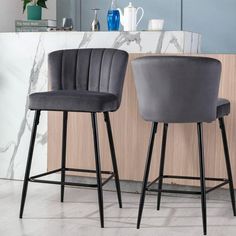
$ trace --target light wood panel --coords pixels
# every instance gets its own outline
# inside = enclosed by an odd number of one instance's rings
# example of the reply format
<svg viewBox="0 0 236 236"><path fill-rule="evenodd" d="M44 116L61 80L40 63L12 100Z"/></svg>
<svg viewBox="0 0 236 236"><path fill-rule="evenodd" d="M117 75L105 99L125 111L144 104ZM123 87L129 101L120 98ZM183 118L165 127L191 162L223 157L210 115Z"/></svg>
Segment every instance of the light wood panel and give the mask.
<svg viewBox="0 0 236 236"><path fill-rule="evenodd" d="M121 107L118 112L111 114L111 120L119 170L120 178L124 180L142 180L146 156L148 141L150 133L151 124L142 120L139 114L136 93L130 63L129 64L125 81L122 103ZM198 176L198 153L197 132L195 124L177 124L169 126L167 144L165 173L169 174ZM67 156L67 166L77 168L94 168L94 156L91 123L91 119L89 114L81 114L69 113L69 124ZM220 96L224 97L230 100L232 105L231 110L231 115L225 119L228 137L234 180L236 184L236 93L236 55L200 55L203 56L208 56L219 59L223 65L223 69L220 90ZM205 150L206 172L207 176L226 177L226 172L223 153L223 149L218 122L214 122L210 124L204 124L204 140ZM51 170L60 167L61 143L61 136L62 116L60 113L50 112L48 122L48 169ZM103 170L111 170L111 163L107 135L102 114L98 114L99 132ZM161 138L163 125L159 125L154 151L150 179L154 178L158 175ZM198 182L181 180L175 183L194 185L198 185ZM130 54L130 62L132 59L145 55L143 54Z"/></svg>

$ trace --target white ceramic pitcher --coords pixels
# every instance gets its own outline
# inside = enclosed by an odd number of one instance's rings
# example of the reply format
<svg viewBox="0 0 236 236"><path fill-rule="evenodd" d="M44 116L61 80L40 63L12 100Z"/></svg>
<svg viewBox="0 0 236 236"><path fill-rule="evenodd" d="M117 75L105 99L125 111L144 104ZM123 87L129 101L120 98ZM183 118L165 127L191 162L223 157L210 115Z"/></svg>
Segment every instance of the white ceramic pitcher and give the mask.
<svg viewBox="0 0 236 236"><path fill-rule="evenodd" d="M137 29L138 24L140 23L144 15L144 9L141 7L136 8L132 5L131 1L128 6L124 8L124 15L122 11L122 10L118 8L119 12L120 12L120 16L121 24L123 25L124 29L124 31L136 31ZM140 20L137 20L137 16L139 11L141 11L141 15L139 19Z"/></svg>

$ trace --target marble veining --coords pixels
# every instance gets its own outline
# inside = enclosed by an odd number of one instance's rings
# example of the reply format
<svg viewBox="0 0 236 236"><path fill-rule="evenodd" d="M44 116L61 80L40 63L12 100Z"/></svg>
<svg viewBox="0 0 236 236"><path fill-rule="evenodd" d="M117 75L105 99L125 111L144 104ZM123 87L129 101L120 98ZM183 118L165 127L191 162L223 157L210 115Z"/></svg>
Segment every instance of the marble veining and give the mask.
<svg viewBox="0 0 236 236"><path fill-rule="evenodd" d="M122 46L126 44L127 45L129 46L132 42L138 45L141 52L142 51L141 40L141 32L134 33L126 32L122 32L115 38L113 46L111 47L118 49L122 48Z"/></svg>
<svg viewBox="0 0 236 236"><path fill-rule="evenodd" d="M34 112L28 111L28 95L34 92L47 91L48 84L47 73L47 57L49 53L56 50L78 48L115 48L125 50L130 53L200 53L201 35L195 33L178 31L143 32L100 32L96 33L90 32L61 32L39 33L0 33L0 115L1 119L0 126L0 178L17 179L23 179L31 133ZM47 114L42 112L37 135L31 174L47 171Z"/></svg>
<svg viewBox="0 0 236 236"><path fill-rule="evenodd" d="M173 44L178 51L181 51L182 50L181 46L178 41L177 37L175 37L174 34L168 45L166 49L165 50L165 54L168 50L168 48L170 44ZM191 40L191 44L192 46L192 42Z"/></svg>
<svg viewBox="0 0 236 236"><path fill-rule="evenodd" d="M162 31L158 40L157 46L155 52L157 53L161 53L162 49L163 42L165 35L165 31Z"/></svg>
<svg viewBox="0 0 236 236"><path fill-rule="evenodd" d="M28 90L26 98L26 103L24 109L24 115L22 118L21 124L18 132L16 142L14 145L13 153L10 160L9 166L7 172L7 178L13 179L15 175L14 174L14 170L16 155L20 144L24 133L27 127L29 132L31 132L31 125L27 119L29 111L28 108L28 95L35 91L37 91L37 83L39 78L39 74L43 64L45 57L45 51L42 45L42 35L40 35L40 36L32 68L30 74L28 86ZM38 132L36 141L38 142L40 136L46 136L44 135L40 135ZM42 142L43 145L46 142Z"/></svg>
<svg viewBox="0 0 236 236"><path fill-rule="evenodd" d="M86 44L87 46L90 42L93 34L91 33L89 33L85 32L81 41L79 44L78 48L86 48Z"/></svg>

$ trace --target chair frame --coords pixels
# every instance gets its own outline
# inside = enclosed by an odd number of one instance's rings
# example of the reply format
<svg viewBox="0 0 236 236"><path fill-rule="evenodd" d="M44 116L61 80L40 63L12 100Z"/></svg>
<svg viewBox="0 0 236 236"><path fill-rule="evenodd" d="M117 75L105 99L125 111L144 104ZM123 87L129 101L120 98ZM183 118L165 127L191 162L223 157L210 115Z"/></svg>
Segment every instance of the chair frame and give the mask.
<svg viewBox="0 0 236 236"><path fill-rule="evenodd" d="M169 193L188 194L192 194L201 195L202 218L203 224L203 231L205 236L207 233L207 217L206 198L206 194L223 186L229 183L229 189L230 193L233 212L233 215L236 216L235 198L233 181L227 139L225 127L224 118L222 117L218 119L222 137L226 166L228 178L211 178L205 177L204 149L203 140L203 123L197 123L198 142L199 156L200 177L184 176L164 175L164 167L168 125L167 123L164 124L162 142L160 163L159 176L155 180L148 184L149 175L155 136L157 132L158 124L157 122L154 122L152 126L149 144L146 163L144 174L142 189L140 200L138 216L137 225L137 229L141 228L140 227L144 205L146 191L156 192L158 193L157 200L157 210L160 210L161 196L162 192ZM163 179L172 179L177 179L200 180L200 191L167 190L162 188ZM206 188L205 180L210 181L220 181L221 183L211 188L207 189ZM151 188L153 187L151 186L158 182L158 189Z"/></svg>
<svg viewBox="0 0 236 236"><path fill-rule="evenodd" d="M24 208L26 199L27 191L29 182L43 183L50 184L61 185L61 203L64 199L65 186L77 186L84 187L97 188L98 192L98 198L100 218L100 223L102 228L104 228L104 218L103 195L103 186L108 183L114 176L119 206L122 209L122 202L118 169L117 166L116 155L114 145L111 125L110 121L109 112L104 112L104 119L106 124L111 156L112 163L113 167L113 171L102 171L101 168L100 156L99 143L99 138L97 120L97 113L91 113L91 118L92 124L94 145L95 155L95 162L96 170L79 169L69 168L66 167L66 155L67 133L68 111L63 111L63 121L62 144L61 168L34 176L30 177L30 173L32 161L37 129L40 119L41 110L36 110L35 113L33 125L30 142L27 161L22 194L20 210L20 218L24 217L23 216ZM66 171L72 171L86 173L95 173L97 180L97 184L75 183L67 182L65 178ZM57 173L61 171L61 181L54 181L38 179L51 174ZM102 174L109 175L109 177L102 182Z"/></svg>

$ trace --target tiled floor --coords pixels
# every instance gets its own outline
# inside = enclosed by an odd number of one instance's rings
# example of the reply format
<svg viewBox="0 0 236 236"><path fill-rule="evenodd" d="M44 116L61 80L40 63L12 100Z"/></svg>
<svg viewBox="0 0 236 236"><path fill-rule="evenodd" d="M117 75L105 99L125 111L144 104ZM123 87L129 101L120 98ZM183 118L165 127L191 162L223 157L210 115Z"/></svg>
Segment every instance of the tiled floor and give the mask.
<svg viewBox="0 0 236 236"><path fill-rule="evenodd" d="M105 229L100 229L97 200L97 193L93 190L66 188L65 203L61 204L59 201L59 186L54 186L30 183L23 221L18 218L19 206L22 183L23 182L0 180L0 236L75 236L111 236L115 235L124 236L179 236L202 235L202 229L200 199L192 198L163 197L161 212L156 211L156 196L147 196L143 217L142 226L140 230L136 230L136 224L139 195L133 194L123 194L124 209L119 209L116 199L116 194L112 192L104 192L105 209ZM236 218L233 217L230 202L218 201L208 201L208 236L232 236L236 235Z"/></svg>

